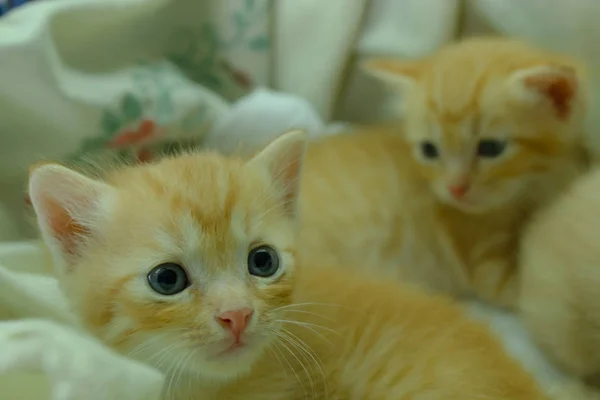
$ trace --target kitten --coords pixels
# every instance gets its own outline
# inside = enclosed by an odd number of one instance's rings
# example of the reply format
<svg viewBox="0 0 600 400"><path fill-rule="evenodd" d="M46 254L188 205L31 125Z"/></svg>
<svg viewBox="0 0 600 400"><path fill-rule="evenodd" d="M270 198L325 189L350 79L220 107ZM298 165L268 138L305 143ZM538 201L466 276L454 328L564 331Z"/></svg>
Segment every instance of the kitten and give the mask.
<svg viewBox="0 0 600 400"><path fill-rule="evenodd" d="M281 136L252 158L244 160L208 152L184 155L155 163L118 169L99 181L55 164L39 165L31 171L29 191L43 238L51 250L63 288L84 325L108 346L161 369L169 377L164 396L176 399L260 400L279 399L498 399L546 399L534 381L502 349L483 326L466 318L461 309L444 297L431 297L420 291L338 268L301 264L297 244L298 220L297 199L306 135L297 131Z"/></svg>
<svg viewBox="0 0 600 400"><path fill-rule="evenodd" d="M326 138L309 147L300 203L303 217L302 246L307 257L314 253L320 260L326 255L344 265L377 265L382 272L435 290L462 296L474 295L497 304L512 307L516 298L516 254L519 234L531 213L562 190L588 164L580 142L585 102L583 70L575 61L534 48L513 39L476 38L449 45L426 59L412 61L374 60L365 65L368 71L403 93L403 124Z"/></svg>
<svg viewBox="0 0 600 400"><path fill-rule="evenodd" d="M600 387L600 290L600 245L598 239L600 228L600 170L596 169L577 181L571 189L550 206L538 214L525 233L523 239L521 260L520 264L522 269L521 284L524 289L520 298L520 310L524 322L543 349L565 369Z"/></svg>

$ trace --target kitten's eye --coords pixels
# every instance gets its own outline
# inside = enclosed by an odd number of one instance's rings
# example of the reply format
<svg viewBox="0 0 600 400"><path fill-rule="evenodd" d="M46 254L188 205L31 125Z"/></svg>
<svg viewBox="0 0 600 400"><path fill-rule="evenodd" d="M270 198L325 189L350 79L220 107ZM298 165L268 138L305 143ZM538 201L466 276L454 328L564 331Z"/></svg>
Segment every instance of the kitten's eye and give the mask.
<svg viewBox="0 0 600 400"><path fill-rule="evenodd" d="M279 258L277 252L272 248L268 246L260 246L249 251L248 260L248 270L251 275L262 277L269 277L275 274L279 268Z"/></svg>
<svg viewBox="0 0 600 400"><path fill-rule="evenodd" d="M426 141L421 143L421 151L424 157L428 159L434 159L438 157L439 155L438 149L437 149L436 145L428 141Z"/></svg>
<svg viewBox="0 0 600 400"><path fill-rule="evenodd" d="M491 139L486 139L479 141L477 153L480 157L493 158L500 156L506 148L506 141Z"/></svg>
<svg viewBox="0 0 600 400"><path fill-rule="evenodd" d="M173 263L165 263L159 265L151 270L147 277L150 287L159 294L167 296L174 295L181 292L189 286L189 282L187 274L180 265Z"/></svg>

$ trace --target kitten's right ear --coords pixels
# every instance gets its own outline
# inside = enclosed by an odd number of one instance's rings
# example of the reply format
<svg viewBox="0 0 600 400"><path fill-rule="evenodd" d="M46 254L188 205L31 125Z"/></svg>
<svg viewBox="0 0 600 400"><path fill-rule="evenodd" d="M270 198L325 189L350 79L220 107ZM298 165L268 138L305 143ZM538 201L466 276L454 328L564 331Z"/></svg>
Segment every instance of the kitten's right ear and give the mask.
<svg viewBox="0 0 600 400"><path fill-rule="evenodd" d="M405 60L385 58L368 60L361 65L361 69L371 76L396 89L403 90L413 85L419 74L422 68L421 62L417 60Z"/></svg>
<svg viewBox="0 0 600 400"><path fill-rule="evenodd" d="M308 135L305 131L299 130L294 130L285 133L275 139L249 161L249 163L266 167L277 188L282 194L282 200L284 200L285 209L289 214L294 215L296 210L296 202L298 195L299 184L304 157L308 141Z"/></svg>
<svg viewBox="0 0 600 400"><path fill-rule="evenodd" d="M584 86L584 78L585 72L583 66L574 64L562 63L547 63L515 71L509 78L509 93L523 105L535 108L543 107L548 104L556 117L561 120L569 119L577 107L585 101Z"/></svg>
<svg viewBox="0 0 600 400"><path fill-rule="evenodd" d="M43 238L51 253L55 263L68 268L75 262L82 248L91 237L97 233L98 222L108 213L114 197L114 188L102 182L96 181L60 165L48 163L32 167L29 180L29 196L37 217L37 221Z"/></svg>

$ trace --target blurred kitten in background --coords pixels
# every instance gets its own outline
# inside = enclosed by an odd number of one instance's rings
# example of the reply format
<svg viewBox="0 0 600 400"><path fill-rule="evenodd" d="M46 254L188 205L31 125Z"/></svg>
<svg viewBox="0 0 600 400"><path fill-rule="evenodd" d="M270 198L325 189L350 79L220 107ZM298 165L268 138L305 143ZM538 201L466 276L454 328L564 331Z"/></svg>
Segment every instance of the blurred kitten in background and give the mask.
<svg viewBox="0 0 600 400"><path fill-rule="evenodd" d="M448 45L429 57L411 61L380 59L366 63L365 70L401 93L402 103L398 113L402 120L397 126L364 129L358 133L328 137L309 146L301 196L303 257L325 258L361 268L376 266L384 273L400 279L414 281L432 289L462 296L474 295L497 304L513 306L516 298L517 250L521 230L535 210L562 191L589 164L580 139L586 103L584 70L579 63L567 57L537 49L517 40L505 38L475 38Z"/></svg>

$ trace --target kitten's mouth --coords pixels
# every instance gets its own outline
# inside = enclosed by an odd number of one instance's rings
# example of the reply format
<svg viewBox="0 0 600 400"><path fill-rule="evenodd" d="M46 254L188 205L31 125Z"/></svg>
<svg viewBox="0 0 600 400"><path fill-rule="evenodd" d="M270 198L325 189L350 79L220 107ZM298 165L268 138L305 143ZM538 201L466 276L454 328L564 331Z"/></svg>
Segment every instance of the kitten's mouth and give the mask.
<svg viewBox="0 0 600 400"><path fill-rule="evenodd" d="M223 350L220 351L213 356L217 358L224 357L225 357L238 354L239 353L243 351L248 347L247 343L243 341L238 341L240 342L235 342L233 343L228 347Z"/></svg>

